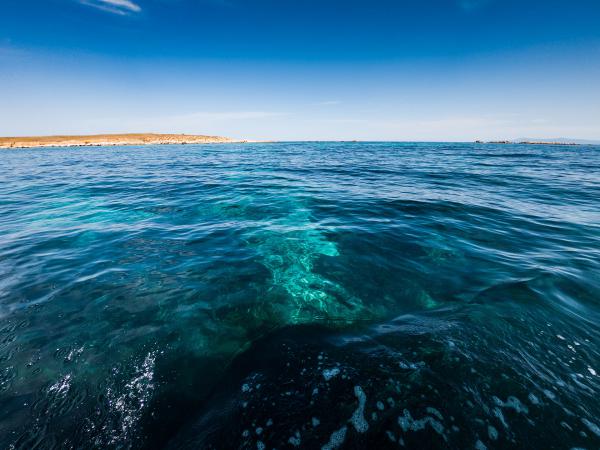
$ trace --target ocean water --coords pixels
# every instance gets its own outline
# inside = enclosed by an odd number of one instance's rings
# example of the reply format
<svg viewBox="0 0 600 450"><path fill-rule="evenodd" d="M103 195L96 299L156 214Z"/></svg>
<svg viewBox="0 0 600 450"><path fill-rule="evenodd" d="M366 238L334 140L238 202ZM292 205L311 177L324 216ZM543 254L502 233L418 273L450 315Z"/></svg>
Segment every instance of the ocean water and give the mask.
<svg viewBox="0 0 600 450"><path fill-rule="evenodd" d="M169 449L402 448L600 448L600 146L564 146L383 143L276 143L236 145L30 149L1 151L0 176L0 448L164 448Z"/></svg>

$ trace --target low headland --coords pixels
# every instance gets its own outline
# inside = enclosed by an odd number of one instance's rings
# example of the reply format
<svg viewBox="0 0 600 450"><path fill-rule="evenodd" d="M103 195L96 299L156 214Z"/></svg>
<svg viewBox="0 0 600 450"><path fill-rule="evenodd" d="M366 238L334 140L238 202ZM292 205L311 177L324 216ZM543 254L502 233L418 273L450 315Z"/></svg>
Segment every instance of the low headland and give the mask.
<svg viewBox="0 0 600 450"><path fill-rule="evenodd" d="M592 140L569 138L560 137L562 138L552 138L548 139L534 138L520 138L512 140L503 140L487 141L477 140L476 143L481 144L506 144L510 145L514 144L535 145L545 145L566 146L589 145L600 145L600 140Z"/></svg>
<svg viewBox="0 0 600 450"><path fill-rule="evenodd" d="M506 144L513 145L511 144L532 145L545 145L566 146L564 145L571 146L576 146L581 144L573 142L544 141L527 141L529 140L521 141L510 141L506 140L496 141L481 141L479 140L474 143L481 144Z"/></svg>
<svg viewBox="0 0 600 450"><path fill-rule="evenodd" d="M147 145L176 144L202 144L225 143L242 143L248 141L242 140L238 140L217 136L174 134L134 133L130 134L109 134L69 136L65 135L53 136L9 137L0 137L0 148L23 148L46 147L63 147L96 146Z"/></svg>

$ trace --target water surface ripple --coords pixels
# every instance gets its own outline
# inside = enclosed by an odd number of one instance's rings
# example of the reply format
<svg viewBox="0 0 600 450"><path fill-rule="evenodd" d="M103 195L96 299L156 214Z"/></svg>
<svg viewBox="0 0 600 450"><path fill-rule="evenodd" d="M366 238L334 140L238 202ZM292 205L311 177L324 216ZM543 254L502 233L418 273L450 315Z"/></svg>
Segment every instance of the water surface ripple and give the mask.
<svg viewBox="0 0 600 450"><path fill-rule="evenodd" d="M278 143L267 144L3 150L0 177L0 448L26 449L41 448L398 448L600 448L600 147L399 143Z"/></svg>

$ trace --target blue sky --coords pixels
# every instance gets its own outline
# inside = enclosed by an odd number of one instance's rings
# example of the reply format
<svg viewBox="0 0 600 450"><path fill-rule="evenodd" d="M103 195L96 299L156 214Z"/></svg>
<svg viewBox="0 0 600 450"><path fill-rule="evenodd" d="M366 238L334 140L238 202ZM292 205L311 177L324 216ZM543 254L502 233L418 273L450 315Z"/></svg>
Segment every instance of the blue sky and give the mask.
<svg viewBox="0 0 600 450"><path fill-rule="evenodd" d="M596 0L368 0L2 0L0 18L0 135L149 131L214 134L253 139L293 139L462 140L530 137L600 139L600 3Z"/></svg>

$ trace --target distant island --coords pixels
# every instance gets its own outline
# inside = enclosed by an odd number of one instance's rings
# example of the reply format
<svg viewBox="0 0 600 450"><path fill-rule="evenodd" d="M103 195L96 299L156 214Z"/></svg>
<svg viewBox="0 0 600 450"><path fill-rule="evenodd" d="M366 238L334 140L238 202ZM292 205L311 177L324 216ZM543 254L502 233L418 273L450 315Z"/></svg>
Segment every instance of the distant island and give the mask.
<svg viewBox="0 0 600 450"><path fill-rule="evenodd" d="M493 141L481 141L479 140L475 143L482 144L513 144L536 145L556 145L565 146L563 145L574 146L581 145L581 144L569 142L561 142L539 141L511 141L507 140Z"/></svg>
<svg viewBox="0 0 600 450"><path fill-rule="evenodd" d="M226 137L198 135L174 134L133 133L131 134L109 134L70 136L63 135L57 136L6 137L0 137L0 148L24 148L47 147L103 146L132 145L188 144L231 143L248 141L234 140Z"/></svg>
<svg viewBox="0 0 600 450"><path fill-rule="evenodd" d="M578 139L562 138L546 139L524 138L520 138L513 140L507 140L487 141L477 140L476 143L483 144L514 144L537 145L556 145L561 146L568 145L572 146L581 145L599 145L600 141Z"/></svg>

